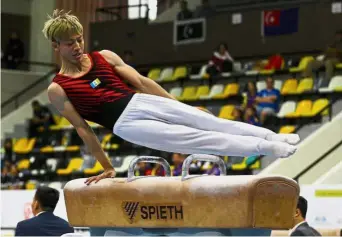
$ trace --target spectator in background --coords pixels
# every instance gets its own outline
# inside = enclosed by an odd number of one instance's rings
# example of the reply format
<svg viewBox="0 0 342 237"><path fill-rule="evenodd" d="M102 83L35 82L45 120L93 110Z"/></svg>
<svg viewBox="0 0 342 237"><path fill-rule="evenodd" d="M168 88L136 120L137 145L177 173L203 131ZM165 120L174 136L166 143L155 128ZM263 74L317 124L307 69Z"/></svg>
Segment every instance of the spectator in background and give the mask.
<svg viewBox="0 0 342 237"><path fill-rule="evenodd" d="M210 6L209 0L202 0L202 4L196 8L195 12L194 13L194 18L205 18L213 16L216 12L214 8Z"/></svg>
<svg viewBox="0 0 342 237"><path fill-rule="evenodd" d="M212 167L205 172L205 174L210 175L214 175L219 176L220 174L221 173L219 168L217 164L212 164Z"/></svg>
<svg viewBox="0 0 342 237"><path fill-rule="evenodd" d="M245 111L244 118L244 122L257 126L258 126L262 125L259 123L259 118L258 120L256 113L257 115L256 110L254 106L250 106L252 107L247 107Z"/></svg>
<svg viewBox="0 0 342 237"><path fill-rule="evenodd" d="M334 73L334 69L336 64L342 62L342 30L338 30L335 34L334 42L328 46L321 60L314 60L309 62L306 68L303 73L302 77L312 77L313 75L313 71L315 71L319 69L324 66L325 66L325 76L320 86L321 87L327 87Z"/></svg>
<svg viewBox="0 0 342 237"><path fill-rule="evenodd" d="M297 204L297 206L294 217L294 226L290 231L290 236L321 236L321 234L316 230L310 226L308 224L305 220L307 212L308 206L307 201L304 197L300 196L299 196Z"/></svg>
<svg viewBox="0 0 342 237"><path fill-rule="evenodd" d="M74 233L74 229L70 226L68 222L61 218L53 214L59 200L59 194L58 190L48 187L39 187L36 191L33 201L31 206L34 217L20 222L17 225L15 232L15 236L60 236L64 234L70 233Z"/></svg>
<svg viewBox="0 0 342 237"><path fill-rule="evenodd" d="M193 13L188 9L188 2L185 0L181 0L179 1L180 7L180 12L178 12L177 16L177 20L184 20L191 19L193 17Z"/></svg>
<svg viewBox="0 0 342 237"><path fill-rule="evenodd" d="M138 168L135 173L136 176L150 176L152 174L152 170L150 164L148 164L145 162L139 162L137 166L138 166Z"/></svg>
<svg viewBox="0 0 342 237"><path fill-rule="evenodd" d="M7 44L7 45L4 56L4 60L8 69L17 69L17 68L24 56L24 45L20 38L19 37L17 32L12 32L11 36Z"/></svg>
<svg viewBox="0 0 342 237"><path fill-rule="evenodd" d="M257 95L257 91L255 83L251 81L250 80L247 84L247 97L246 108L253 107L255 107L255 102L256 104L255 100Z"/></svg>
<svg viewBox="0 0 342 237"><path fill-rule="evenodd" d="M49 128L50 125L54 125L55 123L53 116L51 112L47 107L42 105L37 101L36 100L32 102L33 116L33 118L29 121L28 136L30 138L39 136L38 135L38 128L42 126L44 127L43 140L47 139Z"/></svg>
<svg viewBox="0 0 342 237"><path fill-rule="evenodd" d="M4 144L4 160L10 163L11 164L16 164L17 160L15 152L13 150L13 142L11 138L6 138Z"/></svg>
<svg viewBox="0 0 342 237"><path fill-rule="evenodd" d="M257 95L256 99L255 100L257 104L256 108L257 110L258 115L260 119L260 124L264 124L265 120L268 115L274 115L278 112L279 108L280 91L278 89L274 88L274 82L273 78L269 77L266 80L266 89L261 90Z"/></svg>
<svg viewBox="0 0 342 237"><path fill-rule="evenodd" d="M233 69L233 63L234 59L231 56L228 51L228 47L226 43L220 43L216 50L214 52L208 64L207 73L211 76L217 75L218 73L225 72L231 72Z"/></svg>
<svg viewBox="0 0 342 237"><path fill-rule="evenodd" d="M172 158L173 166L174 164L173 176L180 176L182 172L182 165L187 156L188 155L177 153L173 153Z"/></svg>
<svg viewBox="0 0 342 237"><path fill-rule="evenodd" d="M235 107L232 113L233 117L235 121L243 121L243 109L240 107Z"/></svg>

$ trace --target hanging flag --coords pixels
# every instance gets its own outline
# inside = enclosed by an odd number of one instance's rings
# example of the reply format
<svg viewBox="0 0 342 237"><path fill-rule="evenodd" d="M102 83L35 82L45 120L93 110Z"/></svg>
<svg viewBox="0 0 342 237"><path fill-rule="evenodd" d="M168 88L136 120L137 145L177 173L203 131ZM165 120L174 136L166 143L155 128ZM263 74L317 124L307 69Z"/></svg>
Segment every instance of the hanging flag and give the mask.
<svg viewBox="0 0 342 237"><path fill-rule="evenodd" d="M294 33L298 31L299 12L299 8L290 8L292 9L276 10L267 10L262 12L262 26L261 24L262 30L262 36L272 36L290 34Z"/></svg>

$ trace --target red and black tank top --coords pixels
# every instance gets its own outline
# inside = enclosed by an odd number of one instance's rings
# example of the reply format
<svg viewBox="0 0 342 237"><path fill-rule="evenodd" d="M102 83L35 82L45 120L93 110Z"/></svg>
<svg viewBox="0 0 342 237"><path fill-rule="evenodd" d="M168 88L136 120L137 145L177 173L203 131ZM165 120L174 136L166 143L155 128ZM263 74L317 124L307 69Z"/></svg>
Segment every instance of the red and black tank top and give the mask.
<svg viewBox="0 0 342 237"><path fill-rule="evenodd" d="M69 77L64 75L58 74L54 77L53 81L61 86L64 90L69 99L79 114L85 119L99 124L111 130L112 130L115 123L122 113L131 99L135 92L126 85L113 68L102 56L99 52L93 52L87 55L91 61L91 67L88 73L80 77Z"/></svg>

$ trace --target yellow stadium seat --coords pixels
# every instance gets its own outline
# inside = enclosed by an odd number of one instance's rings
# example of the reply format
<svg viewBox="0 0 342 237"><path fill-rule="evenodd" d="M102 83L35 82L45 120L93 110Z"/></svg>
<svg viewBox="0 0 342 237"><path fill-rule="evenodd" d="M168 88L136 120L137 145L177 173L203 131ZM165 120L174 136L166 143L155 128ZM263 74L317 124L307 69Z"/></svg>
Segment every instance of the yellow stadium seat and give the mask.
<svg viewBox="0 0 342 237"><path fill-rule="evenodd" d="M54 152L54 150L52 146L44 146L46 147L42 147L40 150L40 152L47 153Z"/></svg>
<svg viewBox="0 0 342 237"><path fill-rule="evenodd" d="M279 133L286 134L293 133L295 131L296 127L291 125L285 125L287 126L282 126L279 131Z"/></svg>
<svg viewBox="0 0 342 237"><path fill-rule="evenodd" d="M53 115L54 120L56 123L57 124L60 122L61 116L57 115Z"/></svg>
<svg viewBox="0 0 342 237"><path fill-rule="evenodd" d="M58 130L64 128L62 127L67 127L71 125L69 121L64 117L61 117L61 118L58 124L56 125L51 125L50 128L52 130Z"/></svg>
<svg viewBox="0 0 342 237"><path fill-rule="evenodd" d="M307 66L310 61L314 60L313 56L306 56L302 58L301 58L300 62L298 66L299 67L292 67L288 70L293 73L294 72L300 72L304 70Z"/></svg>
<svg viewBox="0 0 342 237"><path fill-rule="evenodd" d="M322 98L317 100L316 100L313 105L312 107L311 116L315 116L318 113L325 107L329 105L329 100L324 98ZM329 108L326 109L322 112L321 113L322 116L326 116L329 115Z"/></svg>
<svg viewBox="0 0 342 237"><path fill-rule="evenodd" d="M247 161L248 157L244 157L243 161L240 163L232 164L232 170L243 170L247 169ZM260 169L261 163L260 165L260 160L259 160L254 163L254 164L249 167L252 169Z"/></svg>
<svg viewBox="0 0 342 237"><path fill-rule="evenodd" d="M28 181L25 185L25 189L29 190L33 190L36 189L37 182L35 181Z"/></svg>
<svg viewBox="0 0 342 237"><path fill-rule="evenodd" d="M32 151L33 148L35 144L36 140L36 138L30 138L32 139L24 138L20 138L15 144L13 149L15 153L25 154L31 151Z"/></svg>
<svg viewBox="0 0 342 237"><path fill-rule="evenodd" d="M155 69L151 69L148 73L148 76L147 77L153 80L157 80L160 76L161 70L160 68L153 68Z"/></svg>
<svg viewBox="0 0 342 237"><path fill-rule="evenodd" d="M67 146L65 150L66 151L71 152L75 152L80 150L80 147L76 145L72 146Z"/></svg>
<svg viewBox="0 0 342 237"><path fill-rule="evenodd" d="M97 160L94 166L95 167L89 168L91 169L86 169L84 170L84 174L91 175L97 174L98 173L103 170L103 168L99 162Z"/></svg>
<svg viewBox="0 0 342 237"><path fill-rule="evenodd" d="M24 170L29 168L30 164L30 163L29 159L24 159L20 160L17 164L17 167L18 171Z"/></svg>
<svg viewBox="0 0 342 237"><path fill-rule="evenodd" d="M202 96L206 96L208 95L210 90L209 87L210 86L204 85L200 86L197 89L196 95L195 96L195 100L197 100Z"/></svg>
<svg viewBox="0 0 342 237"><path fill-rule="evenodd" d="M308 91L312 90L313 86L313 79L311 78L304 78L306 79L302 79L299 84L297 88L296 93L300 94L306 91Z"/></svg>
<svg viewBox="0 0 342 237"><path fill-rule="evenodd" d="M106 148L105 147L111 138L112 136L112 134L106 134L103 138L101 142L101 143L102 148Z"/></svg>
<svg viewBox="0 0 342 237"><path fill-rule="evenodd" d="M226 105L222 107L219 113L219 116L217 117L231 120L234 120L233 112L235 107L234 105Z"/></svg>
<svg viewBox="0 0 342 237"><path fill-rule="evenodd" d="M228 97L231 96L237 95L239 91L239 84L235 83L230 83L232 84L228 84L225 88L223 92L223 93L218 94L212 97L214 99L223 99Z"/></svg>
<svg viewBox="0 0 342 237"><path fill-rule="evenodd" d="M190 87L185 87L184 92L183 90L182 96L178 99L181 100L194 100L194 99L196 95L196 87L192 86L188 86Z"/></svg>
<svg viewBox="0 0 342 237"><path fill-rule="evenodd" d="M285 117L290 118L304 116L309 116L311 115L312 105L312 101L310 100L303 100L299 102L296 108L296 111L292 113L286 115Z"/></svg>
<svg viewBox="0 0 342 237"><path fill-rule="evenodd" d="M286 80L282 88L281 93L281 94L285 95L286 94L292 94L296 93L298 84L298 81L295 79L290 79Z"/></svg>
<svg viewBox="0 0 342 237"><path fill-rule="evenodd" d="M76 171L80 169L83 163L83 159L81 158L74 158L72 159L71 159L68 165L65 169L58 169L57 172L58 175L68 175L72 173L74 171Z"/></svg>
<svg viewBox="0 0 342 237"><path fill-rule="evenodd" d="M334 66L338 69L342 69L342 63L339 63Z"/></svg>
<svg viewBox="0 0 342 237"><path fill-rule="evenodd" d="M186 77L188 73L187 67L183 66L178 67L176 68L171 80L178 80L180 78Z"/></svg>

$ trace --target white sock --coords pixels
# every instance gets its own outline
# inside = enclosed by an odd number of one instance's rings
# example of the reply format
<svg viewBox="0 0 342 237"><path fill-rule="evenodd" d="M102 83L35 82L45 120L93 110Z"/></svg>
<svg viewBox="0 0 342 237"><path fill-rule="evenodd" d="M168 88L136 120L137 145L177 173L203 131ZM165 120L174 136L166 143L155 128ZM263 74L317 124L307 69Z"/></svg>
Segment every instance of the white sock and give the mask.
<svg viewBox="0 0 342 237"><path fill-rule="evenodd" d="M266 140L271 141L285 142L289 144L293 145L297 144L300 140L300 138L298 134L269 134L268 136L267 134Z"/></svg>
<svg viewBox="0 0 342 237"><path fill-rule="evenodd" d="M272 141L265 141L267 140L260 142L259 147L260 153L264 155L267 155L278 158L285 158L290 156L295 153L297 149L295 146L288 144L284 142Z"/></svg>

